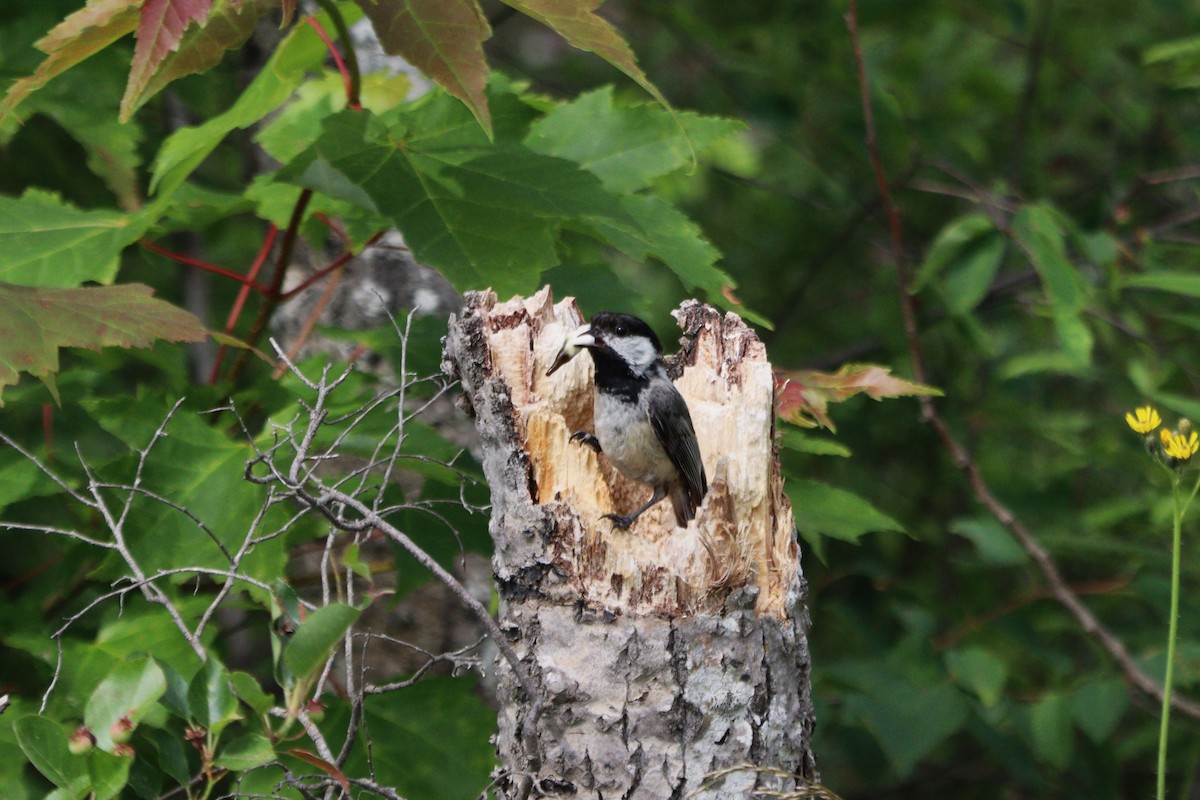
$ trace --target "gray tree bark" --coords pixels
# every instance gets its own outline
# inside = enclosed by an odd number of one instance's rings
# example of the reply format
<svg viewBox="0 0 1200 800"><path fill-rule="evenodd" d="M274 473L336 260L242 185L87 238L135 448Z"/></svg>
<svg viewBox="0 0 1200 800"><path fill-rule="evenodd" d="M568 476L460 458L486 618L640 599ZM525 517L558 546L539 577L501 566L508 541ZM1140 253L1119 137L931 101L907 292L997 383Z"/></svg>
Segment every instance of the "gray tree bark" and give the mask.
<svg viewBox="0 0 1200 800"><path fill-rule="evenodd" d="M774 442L774 381L763 344L739 318L689 300L675 314L686 339L668 366L691 410L711 488L696 518L686 529L676 528L668 502L647 511L629 531L614 530L602 513L627 513L645 501L650 489L622 478L601 455L568 440L572 431L591 430L592 360L582 355L548 378L544 373L568 333L584 321L572 298L555 305L548 290L500 304L492 293L469 293L444 342L444 370L459 379L482 440L484 470L492 492L493 565L501 598L500 621L527 674L521 681L500 664L498 755L505 773L498 786L503 797L535 796L608 799L749 798L756 789L798 793L818 779L810 741L814 720L810 692L806 595L790 504L784 494Z"/></svg>

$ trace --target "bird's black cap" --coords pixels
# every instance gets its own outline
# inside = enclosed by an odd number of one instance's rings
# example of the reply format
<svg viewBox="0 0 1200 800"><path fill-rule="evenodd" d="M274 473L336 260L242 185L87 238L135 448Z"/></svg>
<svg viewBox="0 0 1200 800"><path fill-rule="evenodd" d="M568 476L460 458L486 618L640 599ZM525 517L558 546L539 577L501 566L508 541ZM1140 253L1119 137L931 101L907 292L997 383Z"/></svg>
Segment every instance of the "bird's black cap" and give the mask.
<svg viewBox="0 0 1200 800"><path fill-rule="evenodd" d="M663 350L660 340L649 325L638 317L623 313L606 311L595 314L591 320L591 329L602 337L606 335L612 337L643 336L649 339L657 352L661 354Z"/></svg>

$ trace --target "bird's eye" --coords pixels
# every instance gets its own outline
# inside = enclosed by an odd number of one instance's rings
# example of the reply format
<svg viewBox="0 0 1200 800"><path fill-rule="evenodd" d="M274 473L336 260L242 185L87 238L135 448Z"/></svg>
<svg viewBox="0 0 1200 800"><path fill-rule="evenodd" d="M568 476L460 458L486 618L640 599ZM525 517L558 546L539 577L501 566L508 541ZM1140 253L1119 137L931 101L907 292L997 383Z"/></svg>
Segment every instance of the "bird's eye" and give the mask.
<svg viewBox="0 0 1200 800"><path fill-rule="evenodd" d="M626 326L622 324L618 324L613 331L619 336L623 336L627 334L628 330Z"/></svg>

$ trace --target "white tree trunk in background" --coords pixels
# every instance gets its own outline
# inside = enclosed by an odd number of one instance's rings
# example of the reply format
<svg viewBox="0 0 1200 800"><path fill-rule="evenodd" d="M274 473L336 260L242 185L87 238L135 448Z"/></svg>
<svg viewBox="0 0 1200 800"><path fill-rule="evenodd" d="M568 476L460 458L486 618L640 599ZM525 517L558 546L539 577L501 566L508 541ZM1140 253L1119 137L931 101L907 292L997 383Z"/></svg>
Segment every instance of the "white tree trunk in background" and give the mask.
<svg viewBox="0 0 1200 800"><path fill-rule="evenodd" d="M628 513L647 499L650 489L626 480L590 448L568 441L572 431L592 429L592 362L583 354L548 378L544 374L567 334L583 321L573 299L554 305L548 288L534 296L498 303L492 293L468 293L462 313L452 320L444 348L445 370L459 379L482 440L484 469L492 492L493 563L501 601L500 621L529 676L525 688L502 663L498 755L508 777L499 785L502 797L519 797L533 785L533 795L569 798L750 798L755 788L794 791L817 779L810 740L813 725L804 584L790 505L784 494L774 445L773 376L762 343L740 319L692 301L675 313L687 339L669 368L691 411L711 488L694 522L678 530L666 501L645 513L629 531L614 530L602 513Z"/></svg>

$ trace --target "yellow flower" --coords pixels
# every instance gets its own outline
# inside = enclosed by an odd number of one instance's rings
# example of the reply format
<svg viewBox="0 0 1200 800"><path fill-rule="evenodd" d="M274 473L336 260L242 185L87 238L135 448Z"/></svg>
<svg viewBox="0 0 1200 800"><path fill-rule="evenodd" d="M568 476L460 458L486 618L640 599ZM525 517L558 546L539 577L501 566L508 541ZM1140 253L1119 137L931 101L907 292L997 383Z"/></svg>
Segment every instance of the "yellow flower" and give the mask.
<svg viewBox="0 0 1200 800"><path fill-rule="evenodd" d="M1200 436L1194 431L1189 434L1173 432L1163 428L1160 434L1162 441L1164 453L1169 457L1181 461L1187 461L1200 450Z"/></svg>
<svg viewBox="0 0 1200 800"><path fill-rule="evenodd" d="M1136 408L1134 412L1130 412L1126 413L1125 418L1130 427L1136 432L1140 434L1145 434L1159 427L1161 423L1161 419L1156 409L1150 406Z"/></svg>

